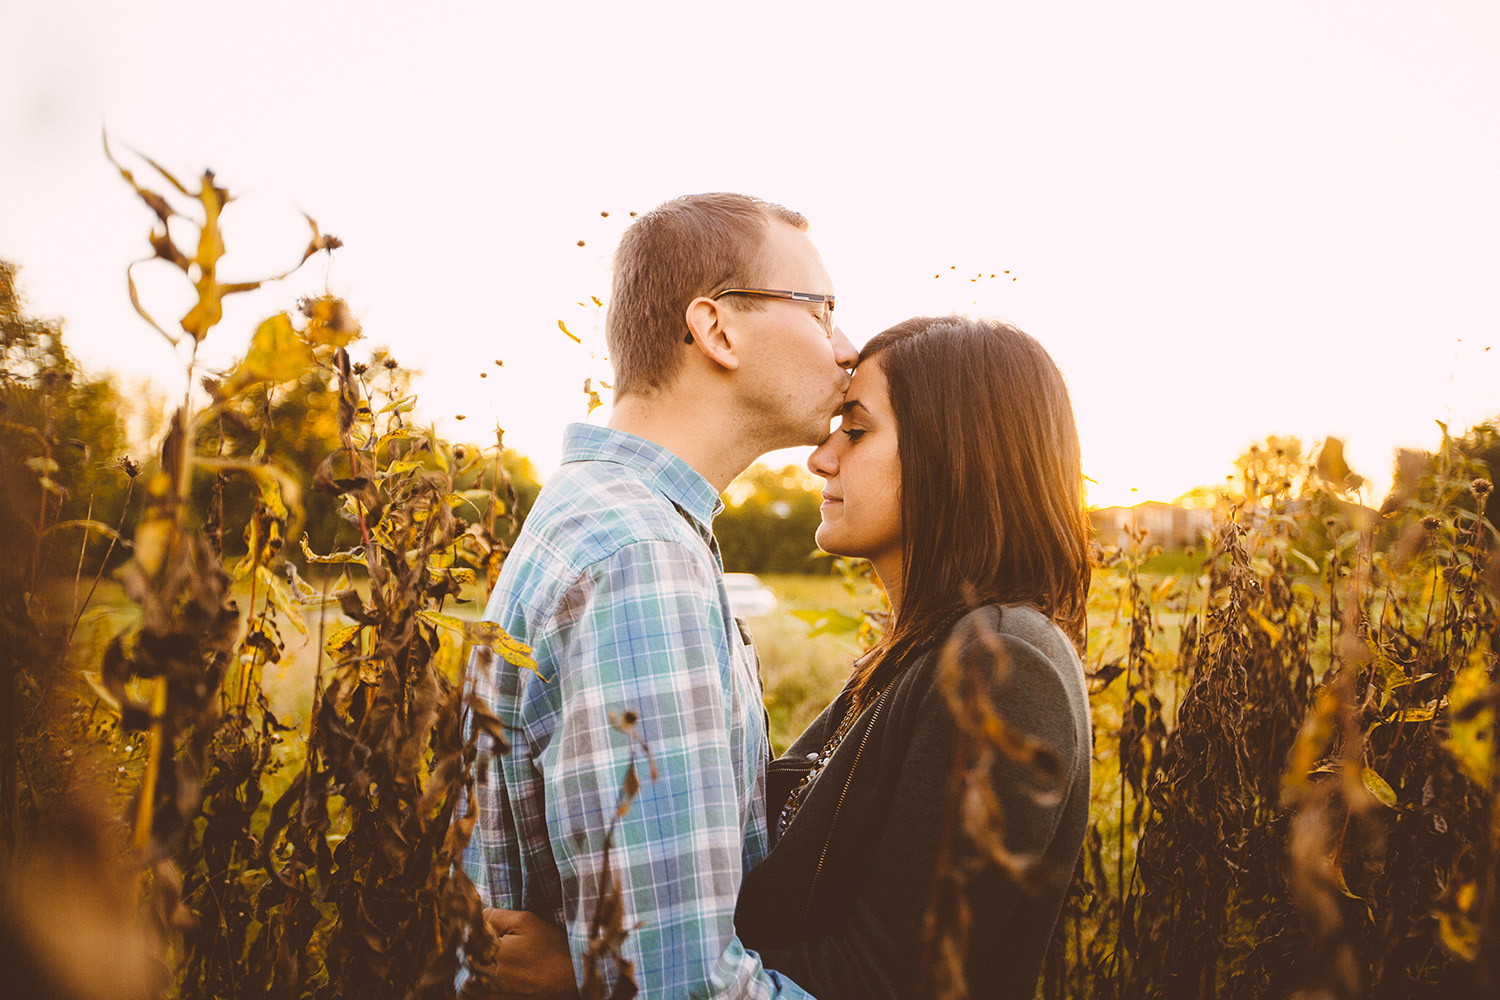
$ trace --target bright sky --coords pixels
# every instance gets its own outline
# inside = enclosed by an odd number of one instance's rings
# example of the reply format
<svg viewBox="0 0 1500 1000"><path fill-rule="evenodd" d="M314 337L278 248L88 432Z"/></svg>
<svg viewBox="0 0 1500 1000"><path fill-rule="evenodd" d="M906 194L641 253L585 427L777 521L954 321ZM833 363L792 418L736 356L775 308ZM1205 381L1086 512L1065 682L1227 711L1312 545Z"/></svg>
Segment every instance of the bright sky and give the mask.
<svg viewBox="0 0 1500 1000"><path fill-rule="evenodd" d="M323 286L348 298L370 339L421 371L422 410L447 433L479 440L494 422L545 471L555 466L563 424L582 416L589 355L557 331L559 317L588 343L598 337L590 295L608 295L608 258L628 213L693 190L743 190L804 212L837 287L841 323L856 344L907 315L959 311L1008 318L1047 345L1073 388L1094 504L1168 498L1223 477L1237 453L1268 433L1345 437L1353 466L1384 486L1395 446L1433 447L1439 419L1461 427L1500 412L1500 204L1500 6L1485 0L995 2L917 6L874 2L640 3L133 2L11 3L0 43L0 256L19 264L31 311L66 318L69 344L88 366L179 392L182 365L129 307L123 268L146 253L150 216L101 155L100 130L187 176L209 167L241 200L226 213L228 280L282 271L305 246L304 209L347 247L239 304L205 346L210 363L227 364L260 318ZM142 296L169 320L186 310L180 275L142 267Z"/></svg>

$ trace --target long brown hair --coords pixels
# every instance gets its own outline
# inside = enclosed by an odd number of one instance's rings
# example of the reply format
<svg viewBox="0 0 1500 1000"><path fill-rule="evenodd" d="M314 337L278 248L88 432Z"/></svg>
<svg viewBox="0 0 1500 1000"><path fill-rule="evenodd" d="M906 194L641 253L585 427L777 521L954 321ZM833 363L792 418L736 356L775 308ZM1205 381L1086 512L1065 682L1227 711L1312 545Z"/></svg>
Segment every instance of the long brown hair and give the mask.
<svg viewBox="0 0 1500 1000"><path fill-rule="evenodd" d="M1056 365L1036 339L999 321L953 317L908 319L875 336L863 347L858 364L879 363L887 381L897 434L903 538L902 601L875 653L861 664L855 690L861 700L900 671L911 653L938 637L965 611L984 604L1029 604L1061 626L1082 653L1090 571L1078 436L1068 390Z"/></svg>

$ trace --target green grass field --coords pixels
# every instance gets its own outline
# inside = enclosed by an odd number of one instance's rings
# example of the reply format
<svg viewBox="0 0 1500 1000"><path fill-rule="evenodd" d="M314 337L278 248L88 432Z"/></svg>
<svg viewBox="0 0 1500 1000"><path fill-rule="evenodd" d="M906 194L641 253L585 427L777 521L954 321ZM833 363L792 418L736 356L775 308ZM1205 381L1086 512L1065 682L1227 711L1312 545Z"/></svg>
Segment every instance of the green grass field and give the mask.
<svg viewBox="0 0 1500 1000"><path fill-rule="evenodd" d="M846 592L841 579L832 576L768 575L762 578L780 602L776 612L748 619L760 659L773 746L778 754L812 721L843 687L859 649L852 635L811 635L814 625L794 615L798 611L819 612L833 610L857 618L863 609L878 607L879 598L872 584L866 583L852 595Z"/></svg>

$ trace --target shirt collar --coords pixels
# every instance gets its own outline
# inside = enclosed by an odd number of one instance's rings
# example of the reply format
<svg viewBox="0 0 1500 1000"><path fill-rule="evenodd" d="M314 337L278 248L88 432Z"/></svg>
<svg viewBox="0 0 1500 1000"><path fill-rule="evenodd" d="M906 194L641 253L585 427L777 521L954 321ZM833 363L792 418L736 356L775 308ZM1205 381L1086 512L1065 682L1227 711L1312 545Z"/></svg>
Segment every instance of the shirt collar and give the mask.
<svg viewBox="0 0 1500 1000"><path fill-rule="evenodd" d="M562 463L592 460L618 463L636 472L647 485L681 508L706 529L711 530L713 518L723 509L723 502L709 482L681 458L655 442L617 429L574 422L565 430Z"/></svg>

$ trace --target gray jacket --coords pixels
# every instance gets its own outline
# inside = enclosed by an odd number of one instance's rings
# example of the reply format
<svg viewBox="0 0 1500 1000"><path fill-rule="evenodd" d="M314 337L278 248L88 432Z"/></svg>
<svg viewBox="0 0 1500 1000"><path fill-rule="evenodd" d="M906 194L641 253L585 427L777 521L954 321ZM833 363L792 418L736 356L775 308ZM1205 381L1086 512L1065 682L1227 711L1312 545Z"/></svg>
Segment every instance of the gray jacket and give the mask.
<svg viewBox="0 0 1500 1000"><path fill-rule="evenodd" d="M768 857L745 878L735 920L744 946L759 951L766 966L785 974L821 1000L919 996L931 989L931 975L922 984L925 928L937 891L939 858L948 870L978 861L978 851L957 825L957 770L977 749L961 733L937 680L945 646L954 642L964 669L987 681L995 708L1011 727L1051 748L1058 769L1048 777L1000 752L988 773L1001 806L1007 850L1039 859L1019 881L991 864L977 863L962 892L971 914L965 973L971 997L1031 998L1087 826L1092 742L1084 674L1076 651L1062 631L1033 608L989 606L968 613L943 638L925 646L876 703L863 712L805 795L800 810ZM770 768L767 815L774 826L788 791L835 731L850 695L847 689Z"/></svg>

